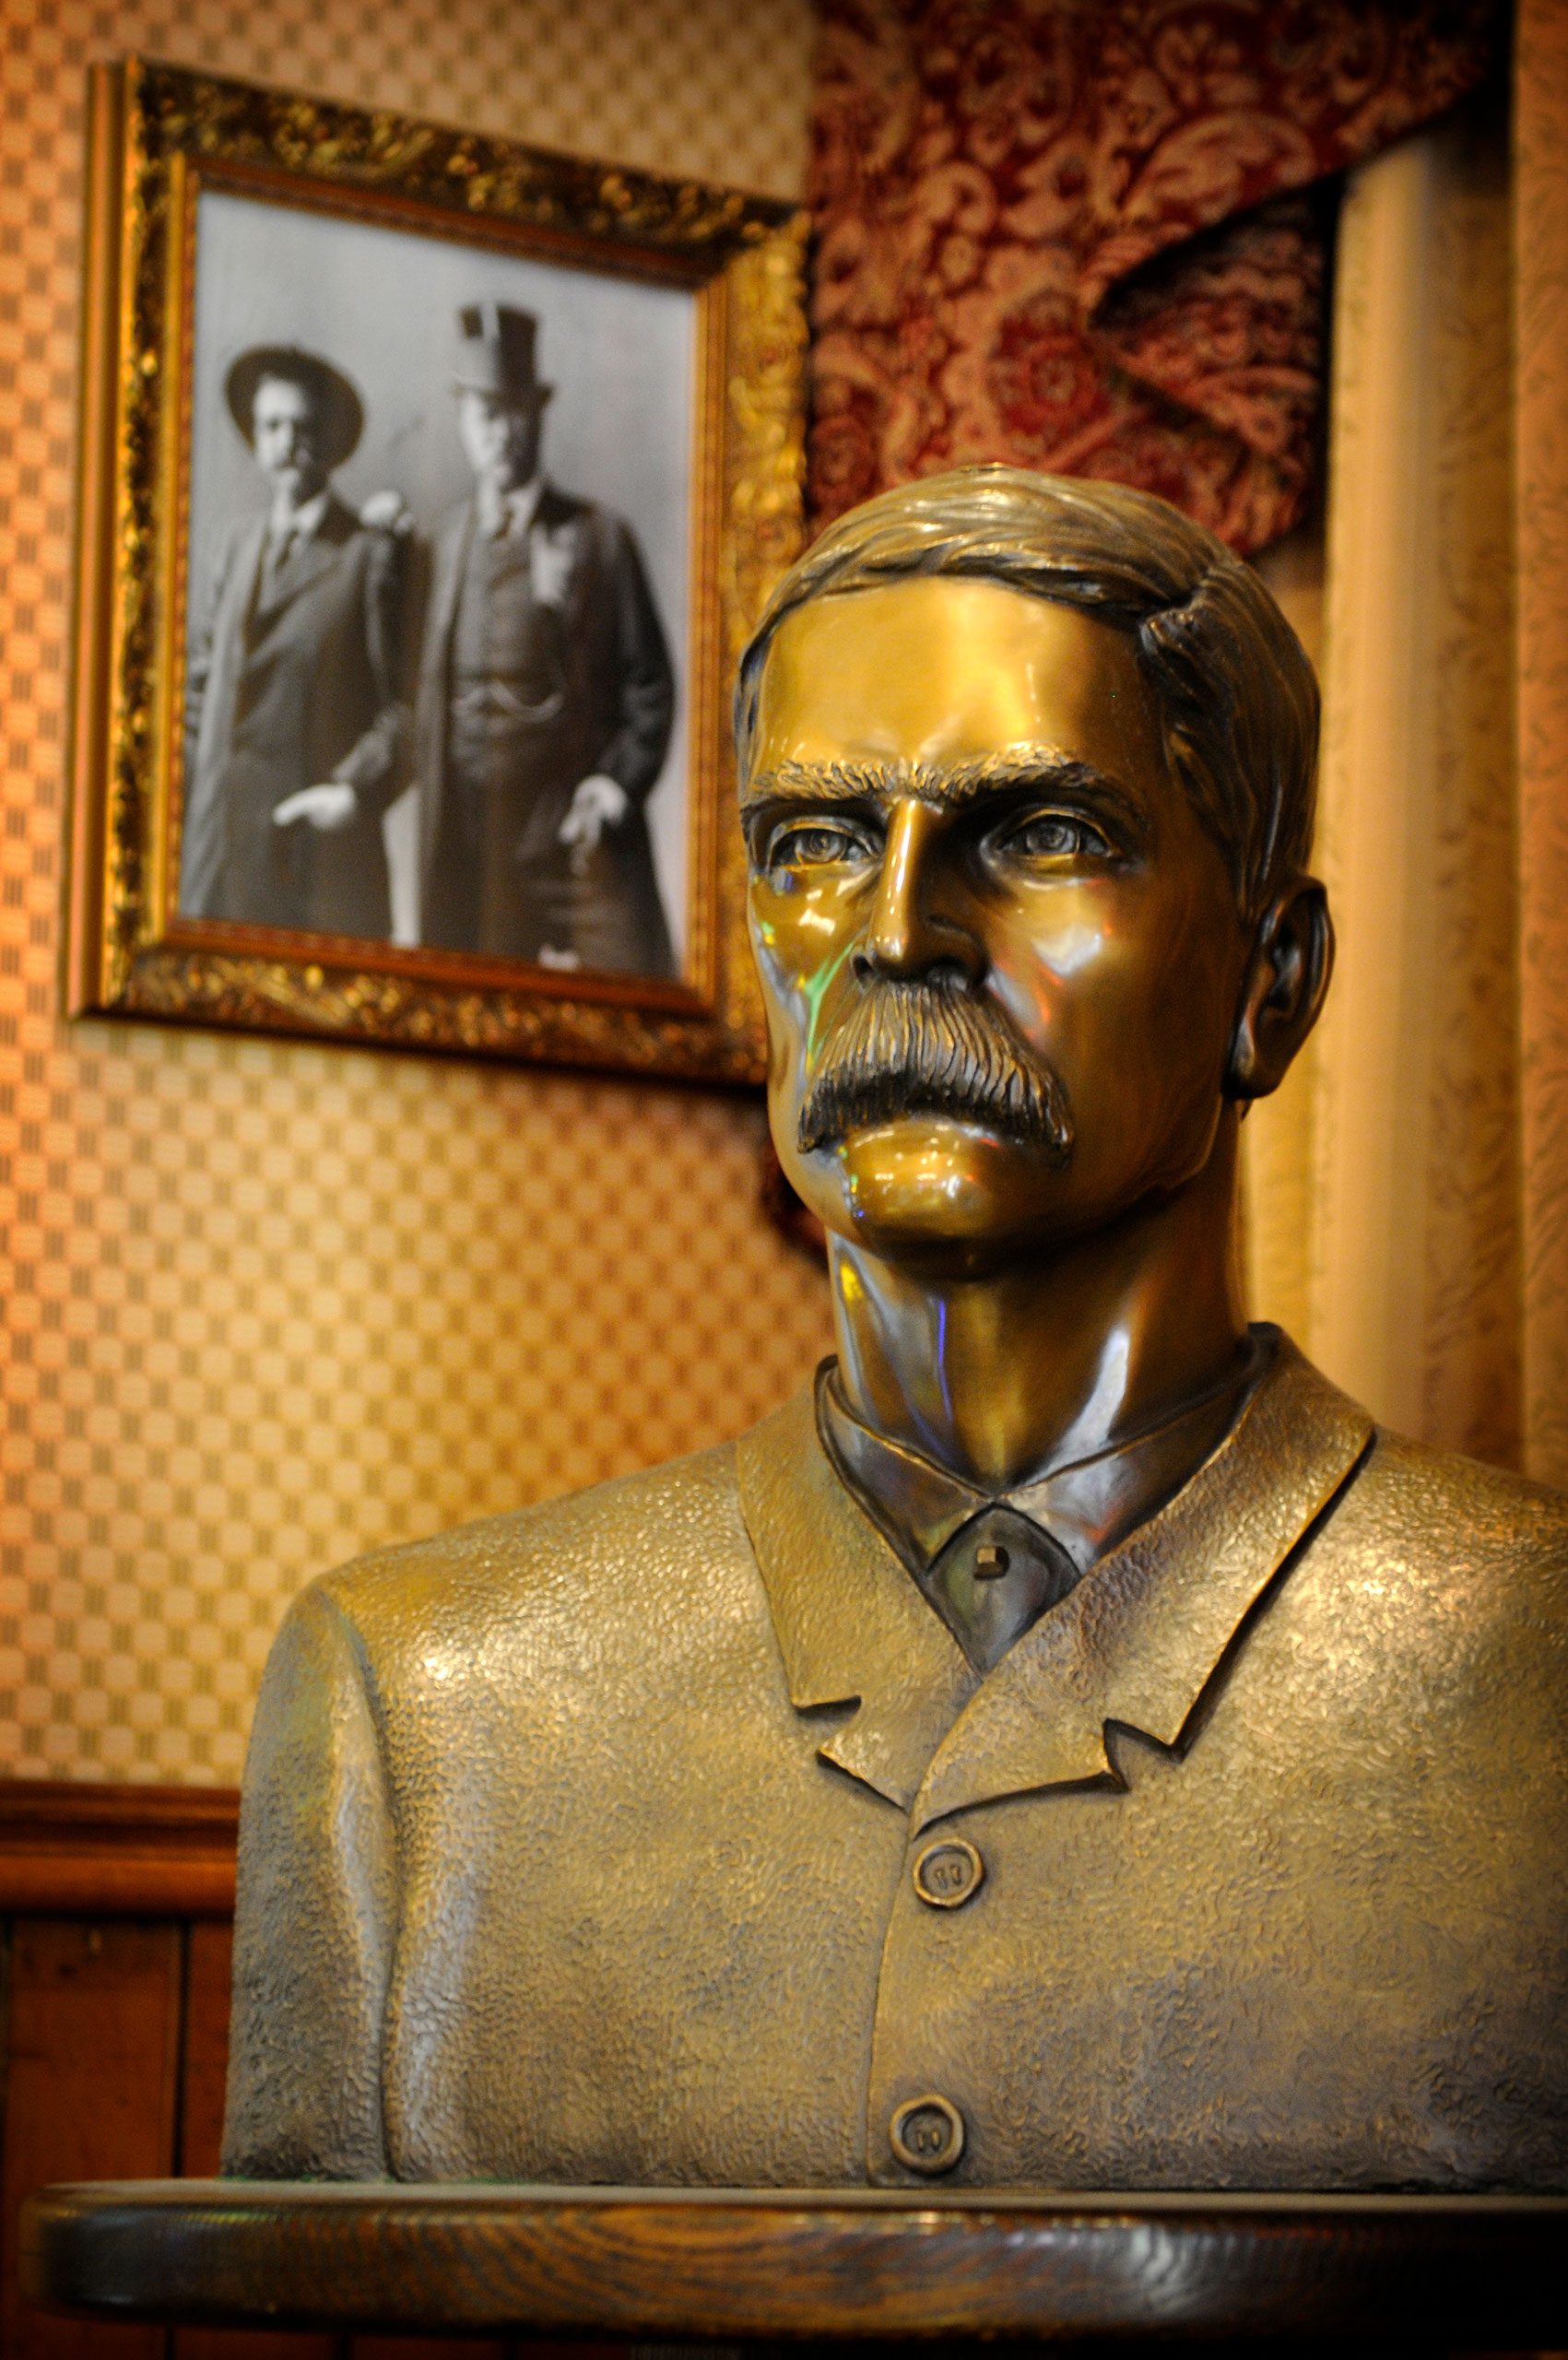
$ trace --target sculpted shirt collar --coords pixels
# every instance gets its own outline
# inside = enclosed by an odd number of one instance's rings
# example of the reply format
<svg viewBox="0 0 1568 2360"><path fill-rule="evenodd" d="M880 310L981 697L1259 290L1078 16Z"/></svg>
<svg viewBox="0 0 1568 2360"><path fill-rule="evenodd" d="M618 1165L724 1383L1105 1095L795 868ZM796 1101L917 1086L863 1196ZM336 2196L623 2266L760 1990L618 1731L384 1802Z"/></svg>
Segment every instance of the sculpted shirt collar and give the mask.
<svg viewBox="0 0 1568 2360"><path fill-rule="evenodd" d="M1004 1493L991 1494L915 1451L876 1434L854 1416L843 1399L835 1363L826 1362L818 1372L816 1407L820 1438L843 1482L887 1539L976 1669L987 1671L1045 1611L1178 1488L1220 1441L1269 1356L1254 1339L1243 1364L1173 1415L1115 1446L1061 1465Z"/></svg>
<svg viewBox="0 0 1568 2360"><path fill-rule="evenodd" d="M1262 1371L1227 1434L1173 1495L1111 1548L984 1673L928 1605L882 1528L844 1482L819 1435L811 1391L804 1391L737 1445L741 1508L769 1599L792 1701L802 1713L838 1708L842 1716L818 1748L822 1757L911 1815L914 1833L949 1814L1008 1795L1084 1782L1121 1785L1115 1750L1135 1731L1176 1761L1200 1730L1210 1689L1277 1585L1291 1576L1367 1458L1373 1422L1272 1328L1257 1328Z"/></svg>

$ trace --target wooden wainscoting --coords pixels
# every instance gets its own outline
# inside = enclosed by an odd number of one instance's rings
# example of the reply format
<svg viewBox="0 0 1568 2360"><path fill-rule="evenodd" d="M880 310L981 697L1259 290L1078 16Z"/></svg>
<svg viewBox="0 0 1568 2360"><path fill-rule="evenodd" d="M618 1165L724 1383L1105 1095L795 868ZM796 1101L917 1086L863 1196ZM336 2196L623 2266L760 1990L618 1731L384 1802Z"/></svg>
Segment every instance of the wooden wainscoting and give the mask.
<svg viewBox="0 0 1568 2360"><path fill-rule="evenodd" d="M0 1781L0 2057L5 2106L0 2157L0 2353L6 2360L504 2360L503 2346L485 2342L111 2327L47 2317L20 2300L16 2270L18 2210L27 2193L53 2181L217 2173L226 2070L238 1794L229 1791ZM625 2360L623 2347L528 2345L535 2360L550 2353Z"/></svg>

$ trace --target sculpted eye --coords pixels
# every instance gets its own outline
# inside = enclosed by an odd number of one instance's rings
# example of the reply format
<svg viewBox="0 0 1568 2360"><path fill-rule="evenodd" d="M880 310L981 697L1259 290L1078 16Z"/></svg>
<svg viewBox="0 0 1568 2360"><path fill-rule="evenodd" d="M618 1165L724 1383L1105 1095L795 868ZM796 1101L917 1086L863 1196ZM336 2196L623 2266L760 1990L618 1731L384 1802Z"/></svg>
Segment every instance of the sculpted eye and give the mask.
<svg viewBox="0 0 1568 2360"><path fill-rule="evenodd" d="M864 857L867 849L857 832L850 828L827 821L814 821L780 828L768 843L767 865L770 869L826 866Z"/></svg>
<svg viewBox="0 0 1568 2360"><path fill-rule="evenodd" d="M1103 834L1085 820L1058 812L1046 812L1034 815L1014 829L1005 840L1004 850L1027 859L1049 860L1075 856L1106 856L1112 849Z"/></svg>

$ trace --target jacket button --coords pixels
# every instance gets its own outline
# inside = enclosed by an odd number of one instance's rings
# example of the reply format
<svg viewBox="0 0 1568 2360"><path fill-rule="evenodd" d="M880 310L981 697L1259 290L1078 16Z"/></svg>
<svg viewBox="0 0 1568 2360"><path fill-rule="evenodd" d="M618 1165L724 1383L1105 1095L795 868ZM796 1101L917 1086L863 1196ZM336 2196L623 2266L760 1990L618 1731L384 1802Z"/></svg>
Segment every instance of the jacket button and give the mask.
<svg viewBox="0 0 1568 2360"><path fill-rule="evenodd" d="M913 1872L914 1887L920 1898L933 1907L950 1909L962 1906L978 1891L985 1874L984 1858L973 1845L962 1837L947 1837L929 1846L917 1856Z"/></svg>
<svg viewBox="0 0 1568 2360"><path fill-rule="evenodd" d="M909 2168L929 2177L943 2175L957 2165L965 2147L965 2123L958 2108L941 2095L931 2094L905 2103L895 2111L890 2129L890 2146L897 2160Z"/></svg>

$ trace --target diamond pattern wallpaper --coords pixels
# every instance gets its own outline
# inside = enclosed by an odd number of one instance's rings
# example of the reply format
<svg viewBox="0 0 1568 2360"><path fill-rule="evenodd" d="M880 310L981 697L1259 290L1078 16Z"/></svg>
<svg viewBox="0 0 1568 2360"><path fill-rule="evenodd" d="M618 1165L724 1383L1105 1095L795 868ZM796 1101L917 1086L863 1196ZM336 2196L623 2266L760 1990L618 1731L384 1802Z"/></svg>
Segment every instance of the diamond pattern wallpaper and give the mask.
<svg viewBox="0 0 1568 2360"><path fill-rule="evenodd" d="M815 1267L771 1231L759 1208L760 1108L716 1094L183 1031L61 1021L58 978L85 74L89 60L133 51L792 197L804 178L810 31L808 0L340 0L0 1L0 1774L235 1783L260 1668L281 1612L301 1581L360 1550L591 1482L737 1433L800 1383L828 1342L825 1287Z"/></svg>

